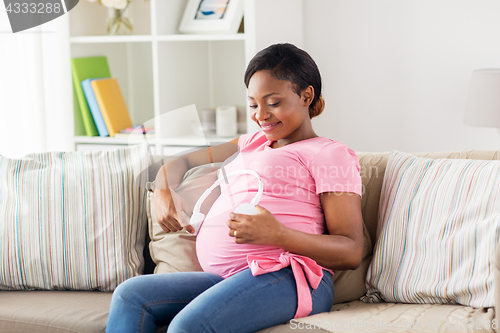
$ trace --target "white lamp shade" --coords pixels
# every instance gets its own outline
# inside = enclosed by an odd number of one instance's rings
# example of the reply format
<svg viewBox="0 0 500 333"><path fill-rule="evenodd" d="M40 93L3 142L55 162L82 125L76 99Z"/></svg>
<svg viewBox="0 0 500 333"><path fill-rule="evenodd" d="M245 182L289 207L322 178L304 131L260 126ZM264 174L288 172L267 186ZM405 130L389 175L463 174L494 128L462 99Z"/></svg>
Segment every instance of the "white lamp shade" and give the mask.
<svg viewBox="0 0 500 333"><path fill-rule="evenodd" d="M490 127L500 127L500 69L483 69L481 70L476 70L473 72L464 120L465 124L473 126Z"/></svg>

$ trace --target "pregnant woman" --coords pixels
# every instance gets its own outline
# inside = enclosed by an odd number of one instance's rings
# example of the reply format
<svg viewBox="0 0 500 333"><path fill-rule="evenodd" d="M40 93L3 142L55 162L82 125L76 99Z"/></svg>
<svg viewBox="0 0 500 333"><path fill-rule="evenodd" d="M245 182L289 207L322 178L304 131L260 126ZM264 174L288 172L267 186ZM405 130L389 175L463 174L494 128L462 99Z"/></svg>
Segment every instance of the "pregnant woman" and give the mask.
<svg viewBox="0 0 500 333"><path fill-rule="evenodd" d="M249 203L256 193L260 182L252 176L241 175L230 178L221 184L221 193L207 214L196 240L197 254L203 272L185 272L138 276L125 281L114 291L106 332L155 332L157 325L168 325L168 332L239 332L252 332L302 317L330 310L333 300L332 270L354 269L360 264L363 246L361 203L362 188L358 160L354 152L343 143L316 135L310 119L317 116L325 109L321 91L321 76L313 59L304 51L290 44L275 44L257 53L249 64L244 77L252 119L262 131L243 135L227 143L185 154L166 162L158 173L154 197L156 217L163 230L173 232L183 229L191 233L195 229L182 221L180 208L187 204L173 191L186 171L198 165L226 161L223 166L225 172L248 169L256 172L263 182L263 193L255 215L237 214L233 212L240 203Z"/></svg>

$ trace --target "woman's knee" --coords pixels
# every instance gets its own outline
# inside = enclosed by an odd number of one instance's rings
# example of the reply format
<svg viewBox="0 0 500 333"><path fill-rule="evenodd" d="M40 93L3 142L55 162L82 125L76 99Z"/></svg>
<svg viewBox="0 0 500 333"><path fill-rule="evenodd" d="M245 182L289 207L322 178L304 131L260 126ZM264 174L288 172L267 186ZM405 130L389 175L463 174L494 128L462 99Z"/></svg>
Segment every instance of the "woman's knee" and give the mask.
<svg viewBox="0 0 500 333"><path fill-rule="evenodd" d="M133 303L137 301L139 297L143 294L143 289L146 284L147 286L147 281L145 281L144 276L137 276L128 279L118 285L113 292L112 299L114 301L125 301Z"/></svg>

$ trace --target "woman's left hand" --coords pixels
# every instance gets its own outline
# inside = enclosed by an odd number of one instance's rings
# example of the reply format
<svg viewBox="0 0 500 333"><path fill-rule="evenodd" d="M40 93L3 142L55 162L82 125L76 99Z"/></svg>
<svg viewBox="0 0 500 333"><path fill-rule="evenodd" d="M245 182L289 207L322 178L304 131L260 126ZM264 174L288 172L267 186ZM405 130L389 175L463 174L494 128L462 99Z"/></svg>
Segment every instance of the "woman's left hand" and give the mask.
<svg viewBox="0 0 500 333"><path fill-rule="evenodd" d="M239 214L232 212L229 215L230 219L226 222L229 228L229 236L235 237L235 242L239 244L271 245L279 247L280 241L287 228L273 216L274 215L266 209L258 205L257 206L257 215L253 215Z"/></svg>

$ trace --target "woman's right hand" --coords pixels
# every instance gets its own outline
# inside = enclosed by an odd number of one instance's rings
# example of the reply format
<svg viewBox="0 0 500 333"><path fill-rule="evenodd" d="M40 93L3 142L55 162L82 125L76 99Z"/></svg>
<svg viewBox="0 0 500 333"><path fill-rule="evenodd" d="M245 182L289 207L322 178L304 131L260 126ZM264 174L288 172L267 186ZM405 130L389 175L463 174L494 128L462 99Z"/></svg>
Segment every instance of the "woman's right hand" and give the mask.
<svg viewBox="0 0 500 333"><path fill-rule="evenodd" d="M184 217L180 214L183 210L188 216L192 214L192 209L185 200L174 191L167 189L158 189L154 191L154 197L155 213L157 221L162 229L167 233L174 232L184 229L190 233L195 231L193 227L188 224L189 220L186 221Z"/></svg>

